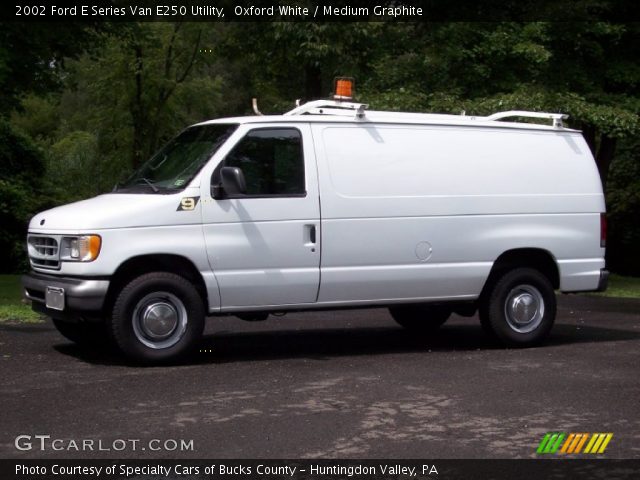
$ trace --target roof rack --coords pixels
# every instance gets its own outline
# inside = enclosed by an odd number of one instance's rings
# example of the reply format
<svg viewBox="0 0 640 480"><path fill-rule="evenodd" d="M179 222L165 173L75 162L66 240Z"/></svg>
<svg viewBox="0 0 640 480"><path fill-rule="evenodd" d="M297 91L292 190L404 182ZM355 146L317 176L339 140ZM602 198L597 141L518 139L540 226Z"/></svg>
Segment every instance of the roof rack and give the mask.
<svg viewBox="0 0 640 480"><path fill-rule="evenodd" d="M364 118L368 104L329 100L314 100L298 106L283 115L288 116L308 114L326 115L354 116L359 119ZM563 128L563 120L569 117L568 115L559 113L537 112L515 110L498 112L488 116L460 116L471 121L497 121L509 118L519 117L530 118L551 119L553 128ZM418 117L422 115L432 118L437 114L406 113L398 112L374 112L377 114L387 114L392 115Z"/></svg>
<svg viewBox="0 0 640 480"><path fill-rule="evenodd" d="M283 114L286 116L299 115L307 113L312 114L323 114L344 115L353 116L354 114L358 118L364 117L364 112L367 107L368 109L368 104L364 104L348 102L327 100L314 100L298 106L292 110Z"/></svg>
<svg viewBox="0 0 640 480"><path fill-rule="evenodd" d="M552 126L556 128L563 128L563 120L568 118L568 115L558 113L536 112L514 110L509 111L498 112L483 118L486 120L491 121L501 120L505 118L521 117L530 118L552 119Z"/></svg>

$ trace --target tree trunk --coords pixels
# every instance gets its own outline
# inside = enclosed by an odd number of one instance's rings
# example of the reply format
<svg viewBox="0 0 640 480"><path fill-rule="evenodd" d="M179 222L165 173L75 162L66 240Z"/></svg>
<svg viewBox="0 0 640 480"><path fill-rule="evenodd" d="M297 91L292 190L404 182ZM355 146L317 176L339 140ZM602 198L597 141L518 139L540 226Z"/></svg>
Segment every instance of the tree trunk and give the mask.
<svg viewBox="0 0 640 480"><path fill-rule="evenodd" d="M316 99L320 98L324 96L322 90L322 84L321 71L319 67L315 66L307 66L305 69L305 95L308 100Z"/></svg>
<svg viewBox="0 0 640 480"><path fill-rule="evenodd" d="M144 160L144 140L145 134L144 130L145 114L142 96L143 92L143 56L142 47L138 44L134 45L135 65L134 77L135 79L135 95L131 107L131 111L133 128L132 151L132 165L134 169L138 168Z"/></svg>
<svg viewBox="0 0 640 480"><path fill-rule="evenodd" d="M595 157L597 166L599 171L603 187L605 190L609 171L615 152L617 142L615 138L610 137L603 133L600 137L599 147Z"/></svg>
<svg viewBox="0 0 640 480"><path fill-rule="evenodd" d="M587 124L582 124L581 129L583 133L583 136L589 147L595 158L597 152L596 141L596 137L595 126Z"/></svg>

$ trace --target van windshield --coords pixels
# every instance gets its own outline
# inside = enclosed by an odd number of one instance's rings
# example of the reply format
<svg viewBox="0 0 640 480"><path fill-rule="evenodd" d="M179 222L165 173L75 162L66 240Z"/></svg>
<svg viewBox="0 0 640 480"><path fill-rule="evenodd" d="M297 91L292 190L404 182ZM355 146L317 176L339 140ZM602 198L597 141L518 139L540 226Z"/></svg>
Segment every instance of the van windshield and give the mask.
<svg viewBox="0 0 640 480"><path fill-rule="evenodd" d="M235 130L239 126L236 124L211 124L191 127L185 130L169 142L130 176L127 180L116 186L114 192L131 193L170 193L184 189L211 157Z"/></svg>

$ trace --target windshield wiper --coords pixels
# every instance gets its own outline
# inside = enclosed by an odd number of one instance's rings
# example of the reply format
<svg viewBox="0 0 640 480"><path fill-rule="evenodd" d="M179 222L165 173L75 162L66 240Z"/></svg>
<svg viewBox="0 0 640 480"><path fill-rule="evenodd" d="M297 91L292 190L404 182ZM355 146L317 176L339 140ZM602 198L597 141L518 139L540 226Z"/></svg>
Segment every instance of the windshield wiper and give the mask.
<svg viewBox="0 0 640 480"><path fill-rule="evenodd" d="M136 179L135 178L134 182L139 184L141 181L147 184L153 191L155 193L159 192L159 190L154 184L154 183L145 177L140 177Z"/></svg>

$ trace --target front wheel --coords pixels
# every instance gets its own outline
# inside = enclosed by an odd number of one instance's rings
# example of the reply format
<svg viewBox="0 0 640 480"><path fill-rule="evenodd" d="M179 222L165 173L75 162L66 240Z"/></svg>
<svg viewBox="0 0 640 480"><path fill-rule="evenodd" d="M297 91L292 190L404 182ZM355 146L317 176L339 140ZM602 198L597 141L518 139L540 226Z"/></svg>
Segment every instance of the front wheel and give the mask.
<svg viewBox="0 0 640 480"><path fill-rule="evenodd" d="M117 297L112 310L111 327L114 339L119 348L129 357L143 363L160 363L175 360L190 351L201 337L204 326L205 311L203 301L193 284L181 276L167 272L154 272L139 276L124 287Z"/></svg>
<svg viewBox="0 0 640 480"><path fill-rule="evenodd" d="M525 268L518 268L507 272L490 285L484 297L481 301L479 315L484 328L506 345L511 346L529 346L539 343L547 336L553 325L556 314L556 300L553 286L547 277L535 269Z"/></svg>

